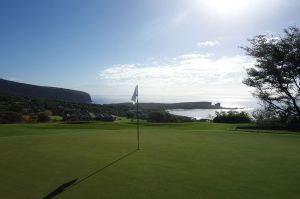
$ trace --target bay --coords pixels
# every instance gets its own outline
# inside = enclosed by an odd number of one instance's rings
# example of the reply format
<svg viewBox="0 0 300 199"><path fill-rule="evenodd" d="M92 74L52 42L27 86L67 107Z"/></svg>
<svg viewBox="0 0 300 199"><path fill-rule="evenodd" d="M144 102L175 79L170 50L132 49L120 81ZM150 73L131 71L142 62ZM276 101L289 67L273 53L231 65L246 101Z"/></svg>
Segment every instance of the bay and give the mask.
<svg viewBox="0 0 300 199"><path fill-rule="evenodd" d="M175 109L167 110L167 112L168 112L175 115L190 117L198 120L201 119L211 119L216 116L216 112L224 111L227 112L231 110L239 112L243 111L248 113L251 115L255 109L253 108L239 108L237 109Z"/></svg>

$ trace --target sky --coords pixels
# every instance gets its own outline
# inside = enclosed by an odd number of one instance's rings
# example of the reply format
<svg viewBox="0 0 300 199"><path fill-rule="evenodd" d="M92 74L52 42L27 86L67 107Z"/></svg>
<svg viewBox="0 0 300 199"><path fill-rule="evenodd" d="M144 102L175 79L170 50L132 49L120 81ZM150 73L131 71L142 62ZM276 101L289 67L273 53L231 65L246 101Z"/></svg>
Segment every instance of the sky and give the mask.
<svg viewBox="0 0 300 199"><path fill-rule="evenodd" d="M293 0L153 0L27 0L0 0L0 78L32 84L60 87L80 90L90 93L94 99L105 102L130 101L135 85L139 85L140 100L147 102L169 102L209 100L218 101L226 99L234 100L239 99L251 99L251 90L241 83L246 76L245 69L252 66L255 62L251 57L247 57L244 51L238 46L245 46L249 44L247 40L259 34L270 34L277 35L282 34L282 30L290 26L300 26L300 1Z"/></svg>

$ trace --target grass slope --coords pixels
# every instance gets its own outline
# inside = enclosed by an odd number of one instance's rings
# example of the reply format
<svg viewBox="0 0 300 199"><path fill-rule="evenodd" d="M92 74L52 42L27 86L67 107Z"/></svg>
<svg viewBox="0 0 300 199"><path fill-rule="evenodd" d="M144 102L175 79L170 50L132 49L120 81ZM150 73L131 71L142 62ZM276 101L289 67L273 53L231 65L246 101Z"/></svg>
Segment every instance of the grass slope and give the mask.
<svg viewBox="0 0 300 199"><path fill-rule="evenodd" d="M135 152L58 195L54 198L105 198L109 199L122 198L216 198L300 198L300 155L300 135L288 133L252 133L234 130L236 125L228 124L191 123L185 124L156 124L142 123L141 130L142 150ZM75 179L82 179L136 148L135 126L129 123L120 121L115 123L52 124L14 125L0 125L0 198L42 198L62 184Z"/></svg>

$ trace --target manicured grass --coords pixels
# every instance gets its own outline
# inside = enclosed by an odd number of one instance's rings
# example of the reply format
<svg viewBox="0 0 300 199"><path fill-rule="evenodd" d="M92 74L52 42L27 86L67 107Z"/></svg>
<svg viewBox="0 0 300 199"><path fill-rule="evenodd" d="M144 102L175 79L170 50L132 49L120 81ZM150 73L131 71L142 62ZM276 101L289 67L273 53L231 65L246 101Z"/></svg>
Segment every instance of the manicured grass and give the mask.
<svg viewBox="0 0 300 199"><path fill-rule="evenodd" d="M98 122L77 124L34 124L0 125L0 198L10 199L23 198L42 198L61 185L74 179L85 179L55 197L64 199L89 198L105 198L109 199L120 198L130 199L141 198L228 198L300 198L300 134L288 132L249 132L235 130L236 125L232 124L191 123L177 124L159 124L141 123L141 145L142 149L131 154L98 172L101 168L134 150L136 145L135 125L124 119L113 123ZM86 179L92 172L96 172Z"/></svg>

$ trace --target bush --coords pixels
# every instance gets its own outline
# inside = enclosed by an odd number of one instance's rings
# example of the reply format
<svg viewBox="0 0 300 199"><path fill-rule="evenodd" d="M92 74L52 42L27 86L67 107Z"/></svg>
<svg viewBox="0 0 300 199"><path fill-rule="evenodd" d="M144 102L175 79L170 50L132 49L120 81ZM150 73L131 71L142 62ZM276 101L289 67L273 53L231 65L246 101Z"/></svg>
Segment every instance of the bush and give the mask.
<svg viewBox="0 0 300 199"><path fill-rule="evenodd" d="M293 117L294 118L288 118L290 119L286 121L286 127L287 129L296 130L300 130L300 122L297 118Z"/></svg>
<svg viewBox="0 0 300 199"><path fill-rule="evenodd" d="M16 123L21 122L22 118L22 115L19 113L12 111L8 111L4 112L4 113L0 115L0 123L8 124L11 123Z"/></svg>
<svg viewBox="0 0 300 199"><path fill-rule="evenodd" d="M42 112L38 113L37 117L37 121L40 122L46 122L50 121L50 118L48 112L44 111L46 112Z"/></svg>
<svg viewBox="0 0 300 199"><path fill-rule="evenodd" d="M255 118L256 127L263 129L280 129L299 130L300 128L300 121L296 118L290 115L282 114L283 113L278 113L273 109L265 108L267 109L260 109L256 110L253 114L254 120Z"/></svg>
<svg viewBox="0 0 300 199"><path fill-rule="evenodd" d="M24 110L24 108L22 104L18 103L13 103L15 104L10 105L9 110L15 112L22 113Z"/></svg>
<svg viewBox="0 0 300 199"><path fill-rule="evenodd" d="M38 118L38 116L36 114L32 113L30 115L30 121L33 122L37 122Z"/></svg>
<svg viewBox="0 0 300 199"><path fill-rule="evenodd" d="M272 127L273 128L279 128L281 123L281 121L279 117L276 112L270 110L266 110L258 109L259 110L255 110L252 115L255 120L256 126L266 128Z"/></svg>
<svg viewBox="0 0 300 199"><path fill-rule="evenodd" d="M156 111L154 112L150 112L148 116L147 121L151 122L160 123L170 123L187 122L191 122L192 120L192 119L188 117L180 116L173 115L167 112L160 111Z"/></svg>
<svg viewBox="0 0 300 199"><path fill-rule="evenodd" d="M216 112L216 116L213 118L213 122L218 123L250 123L251 121L251 119L248 113L244 112L231 111L227 112L222 111L220 112Z"/></svg>
<svg viewBox="0 0 300 199"><path fill-rule="evenodd" d="M49 116L49 117L53 115L52 111L48 110L46 110L43 112Z"/></svg>
<svg viewBox="0 0 300 199"><path fill-rule="evenodd" d="M148 121L153 122L158 122L156 123L161 122L165 122L165 113L163 112L151 112L149 115Z"/></svg>
<svg viewBox="0 0 300 199"><path fill-rule="evenodd" d="M22 115L22 121L27 123L31 123L32 121L31 117L29 116L31 115Z"/></svg>

